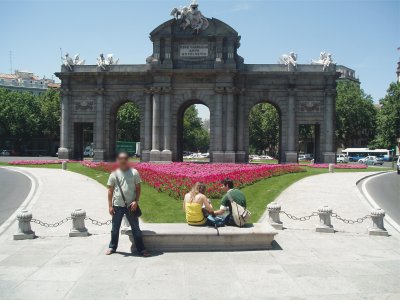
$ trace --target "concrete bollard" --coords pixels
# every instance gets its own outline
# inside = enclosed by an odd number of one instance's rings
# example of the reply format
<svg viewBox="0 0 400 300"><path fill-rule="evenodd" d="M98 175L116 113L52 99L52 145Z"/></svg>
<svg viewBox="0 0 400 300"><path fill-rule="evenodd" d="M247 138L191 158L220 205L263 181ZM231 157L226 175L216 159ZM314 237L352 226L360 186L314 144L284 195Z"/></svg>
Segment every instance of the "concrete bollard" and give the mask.
<svg viewBox="0 0 400 300"><path fill-rule="evenodd" d="M334 171L335 165L331 163L329 165L329 173L334 173Z"/></svg>
<svg viewBox="0 0 400 300"><path fill-rule="evenodd" d="M371 235L388 236L388 232L387 231L384 227L384 221L385 211L382 209L378 208L371 210L370 216L372 223L372 227L368 227L368 234Z"/></svg>
<svg viewBox="0 0 400 300"><path fill-rule="evenodd" d="M332 209L328 206L323 206L318 209L318 213L319 217L320 220L319 225L316 226L316 232L333 233L334 233L334 229L331 223L331 221Z"/></svg>
<svg viewBox="0 0 400 300"><path fill-rule="evenodd" d="M71 213L72 222L72 226L71 230L69 234L70 237L84 237L89 236L89 233L85 225L86 212L81 209L77 209Z"/></svg>
<svg viewBox="0 0 400 300"><path fill-rule="evenodd" d="M62 170L67 170L67 163L68 162L64 161L62 163Z"/></svg>
<svg viewBox="0 0 400 300"><path fill-rule="evenodd" d="M32 232L30 221L31 223L32 217L32 213L29 212L25 210L23 210L17 214L18 226L18 230L16 234L14 234L13 239L16 240L35 239L35 234L33 230Z"/></svg>
<svg viewBox="0 0 400 300"><path fill-rule="evenodd" d="M126 219L126 215L124 215L123 220L123 222L121 230L121 234L127 234L125 233L129 230L131 230L130 225L127 218Z"/></svg>
<svg viewBox="0 0 400 300"><path fill-rule="evenodd" d="M283 225L280 219L281 206L279 203L275 202L271 202L271 203L267 205L269 219L269 223L270 223L272 227L278 230L282 230L283 226Z"/></svg>

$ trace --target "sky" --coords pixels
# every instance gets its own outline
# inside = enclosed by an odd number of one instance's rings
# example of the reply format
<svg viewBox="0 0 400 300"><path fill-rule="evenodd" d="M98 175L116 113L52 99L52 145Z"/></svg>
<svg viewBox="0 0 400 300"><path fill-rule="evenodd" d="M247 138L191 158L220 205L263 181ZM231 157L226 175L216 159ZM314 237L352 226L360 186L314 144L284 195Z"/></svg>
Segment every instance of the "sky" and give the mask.
<svg viewBox="0 0 400 300"><path fill-rule="evenodd" d="M298 53L298 63L309 63L311 59L317 59L322 50L330 52L337 63L355 69L365 93L371 94L375 102L384 96L390 83L396 80L396 68L400 53L397 49L400 45L400 0L314 0L310 1L260 0L198 0L199 8L205 16L218 18L233 27L241 36L241 46L238 52L245 59L245 63L276 63L280 55L292 51ZM159 25L170 18L172 8L190 4L191 0L116 0L110 1L80 0L0 0L0 73L10 73L10 50L12 54L12 69L31 71L41 76L52 77L54 73L60 70L61 60L60 48L71 55L79 53L87 64L94 64L99 53L113 53L115 57L120 59L120 64L143 64L152 51L152 45L148 37L150 32ZM203 118L208 117L207 109L202 108L199 112Z"/></svg>

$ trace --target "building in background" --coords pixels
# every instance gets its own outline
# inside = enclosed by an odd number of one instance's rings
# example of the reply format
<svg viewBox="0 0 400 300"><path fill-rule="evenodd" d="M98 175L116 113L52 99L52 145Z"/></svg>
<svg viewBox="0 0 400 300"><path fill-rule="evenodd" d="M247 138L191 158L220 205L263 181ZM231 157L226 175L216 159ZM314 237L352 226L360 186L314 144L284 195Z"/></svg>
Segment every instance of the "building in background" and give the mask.
<svg viewBox="0 0 400 300"><path fill-rule="evenodd" d="M336 71L340 73L341 73L341 75L338 79L338 80L342 80L345 79L353 81L359 84L360 84L360 82L357 75L357 77L356 78L355 71L356 70L354 70L342 65L337 65L336 67Z"/></svg>
<svg viewBox="0 0 400 300"><path fill-rule="evenodd" d="M46 91L49 88L59 88L60 84L55 83L54 79L48 79L44 77L40 79L38 76L31 72L24 71L20 71L16 70L13 74L4 74L0 73L0 88L4 88L12 91L25 92L29 92L36 95L39 95Z"/></svg>

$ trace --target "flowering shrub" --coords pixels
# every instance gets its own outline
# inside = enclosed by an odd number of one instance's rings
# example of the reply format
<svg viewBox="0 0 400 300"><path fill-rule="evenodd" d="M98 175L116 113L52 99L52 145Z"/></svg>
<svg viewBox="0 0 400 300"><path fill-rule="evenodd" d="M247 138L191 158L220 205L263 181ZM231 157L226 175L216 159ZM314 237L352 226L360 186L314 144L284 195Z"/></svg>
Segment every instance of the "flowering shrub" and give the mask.
<svg viewBox="0 0 400 300"><path fill-rule="evenodd" d="M139 171L143 181L144 181L161 192L164 192L175 198L182 198L191 188L196 182L200 181L205 183L207 187L207 195L212 198L220 197L224 194L220 181L227 177L233 179L236 187L243 187L254 183L262 179L289 173L301 172L305 170L297 165L262 165L240 164L207 164L185 163L152 164L148 163L135 163L131 165ZM117 166L113 163L98 163L87 161L83 161L82 165L99 170L111 173Z"/></svg>
<svg viewBox="0 0 400 300"><path fill-rule="evenodd" d="M23 160L19 161L13 161L8 164L13 165L38 165L55 164L60 164L64 161L71 162L77 162L79 161L71 160Z"/></svg>
<svg viewBox="0 0 400 300"><path fill-rule="evenodd" d="M337 169L366 169L367 167L367 165L361 164L336 164L334 167ZM302 164L299 166L306 166L312 168L329 168L329 164Z"/></svg>

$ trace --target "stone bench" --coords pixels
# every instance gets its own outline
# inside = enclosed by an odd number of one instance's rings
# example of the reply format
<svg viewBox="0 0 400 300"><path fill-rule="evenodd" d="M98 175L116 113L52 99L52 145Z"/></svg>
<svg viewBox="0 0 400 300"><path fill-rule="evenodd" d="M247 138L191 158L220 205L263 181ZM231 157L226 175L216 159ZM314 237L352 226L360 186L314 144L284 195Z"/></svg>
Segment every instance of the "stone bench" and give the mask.
<svg viewBox="0 0 400 300"><path fill-rule="evenodd" d="M217 251L258 250L266 250L272 248L272 243L277 232L269 223L261 223L249 224L242 228L227 226L216 229L211 227L200 227L190 226L184 223L146 223L142 225L143 238L147 249L155 251ZM127 235L134 244L130 228L121 232Z"/></svg>

